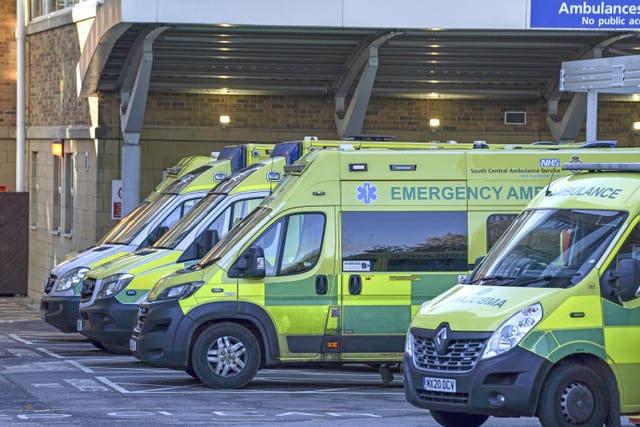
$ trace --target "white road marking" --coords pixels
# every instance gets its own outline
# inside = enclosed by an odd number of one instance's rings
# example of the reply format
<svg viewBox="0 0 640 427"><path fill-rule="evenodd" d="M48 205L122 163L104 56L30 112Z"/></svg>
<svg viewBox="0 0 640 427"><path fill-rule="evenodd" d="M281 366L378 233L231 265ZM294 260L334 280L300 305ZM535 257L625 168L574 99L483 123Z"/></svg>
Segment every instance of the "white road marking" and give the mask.
<svg viewBox="0 0 640 427"><path fill-rule="evenodd" d="M114 383L105 377L96 377L97 380L103 383L117 391L123 394L129 394L130 392L117 384Z"/></svg>
<svg viewBox="0 0 640 427"><path fill-rule="evenodd" d="M88 392L104 391L108 391L107 388L97 383L92 379L65 379L65 381L74 387L81 391Z"/></svg>
<svg viewBox="0 0 640 427"><path fill-rule="evenodd" d="M37 348L35 349L52 357L60 359L65 359L66 357L59 355L55 353L44 348Z"/></svg>
<svg viewBox="0 0 640 427"><path fill-rule="evenodd" d="M67 360L66 363L68 363L76 367L82 371L86 373L93 373L95 372L91 369L74 360Z"/></svg>
<svg viewBox="0 0 640 427"><path fill-rule="evenodd" d="M32 345L33 343L27 340L25 340L21 338L15 334L9 334L10 337L15 340L23 343L28 345Z"/></svg>

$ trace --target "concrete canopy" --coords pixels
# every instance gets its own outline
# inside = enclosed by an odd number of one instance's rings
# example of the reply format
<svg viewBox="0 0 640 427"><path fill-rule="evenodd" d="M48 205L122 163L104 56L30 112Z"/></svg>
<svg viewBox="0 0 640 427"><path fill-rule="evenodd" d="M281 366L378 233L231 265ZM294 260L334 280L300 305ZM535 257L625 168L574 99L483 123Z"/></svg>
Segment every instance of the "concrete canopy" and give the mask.
<svg viewBox="0 0 640 427"><path fill-rule="evenodd" d="M96 91L119 91L132 52L152 28L167 27L153 42L153 69L150 81L150 91L200 92L222 94L302 94L335 96L349 73L362 73L364 64L357 59L379 40L377 71L372 91L375 96L425 97L493 97L523 99L547 99L557 86L561 62L593 57L592 50L604 43L600 56L630 55L638 45L637 34L606 44L621 32L561 30L528 30L524 21L525 1L504 1L474 2L459 0L438 4L437 13L429 9L430 1L401 0L395 9L381 2L334 0L326 2L293 2L286 0L263 2L243 0L213 7L203 0L181 2L158 0L106 0L97 8L97 18L79 64L80 93L86 95ZM424 9L432 13L416 18ZM498 6L502 13L496 19L495 10Z"/></svg>

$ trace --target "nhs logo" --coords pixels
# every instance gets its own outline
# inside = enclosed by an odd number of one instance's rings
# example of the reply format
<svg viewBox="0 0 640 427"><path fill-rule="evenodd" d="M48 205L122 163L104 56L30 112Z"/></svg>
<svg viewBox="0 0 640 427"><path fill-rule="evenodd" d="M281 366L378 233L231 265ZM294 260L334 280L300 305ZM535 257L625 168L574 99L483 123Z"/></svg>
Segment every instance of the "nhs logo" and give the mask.
<svg viewBox="0 0 640 427"><path fill-rule="evenodd" d="M560 159L554 158L551 158L547 159L540 159L540 167L546 168L553 167L560 167Z"/></svg>

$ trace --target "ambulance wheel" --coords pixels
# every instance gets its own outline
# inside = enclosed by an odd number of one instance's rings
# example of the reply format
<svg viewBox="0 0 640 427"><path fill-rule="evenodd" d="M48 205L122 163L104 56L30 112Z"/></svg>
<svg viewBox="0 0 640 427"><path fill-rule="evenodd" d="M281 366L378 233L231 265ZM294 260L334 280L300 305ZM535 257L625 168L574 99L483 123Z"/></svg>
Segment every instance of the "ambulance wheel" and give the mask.
<svg viewBox="0 0 640 427"><path fill-rule="evenodd" d="M241 388L249 384L256 374L260 366L261 354L257 339L248 329L240 325L232 323L221 323L210 326L199 335L194 344L191 357L191 366L198 379L207 386L215 388Z"/></svg>
<svg viewBox="0 0 640 427"><path fill-rule="evenodd" d="M606 422L608 407L608 396L606 384L596 372L584 365L562 365L552 370L544 384L539 402L538 416L543 427L558 427L569 426L573 427L586 426L601 426Z"/></svg>
<svg viewBox="0 0 640 427"><path fill-rule="evenodd" d="M198 378L195 372L192 367L187 367L185 370L186 373L190 376L195 379L199 379Z"/></svg>
<svg viewBox="0 0 640 427"><path fill-rule="evenodd" d="M430 413L434 420L444 427L479 427L488 419L488 415L482 415L462 413L430 410Z"/></svg>

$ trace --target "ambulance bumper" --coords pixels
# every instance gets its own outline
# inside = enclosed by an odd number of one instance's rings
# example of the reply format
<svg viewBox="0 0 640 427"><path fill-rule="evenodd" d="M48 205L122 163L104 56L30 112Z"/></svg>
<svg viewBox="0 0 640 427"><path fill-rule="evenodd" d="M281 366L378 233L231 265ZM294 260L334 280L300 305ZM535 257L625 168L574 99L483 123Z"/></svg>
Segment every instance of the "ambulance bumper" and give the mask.
<svg viewBox="0 0 640 427"><path fill-rule="evenodd" d="M416 368L411 358L405 354L403 359L405 394L407 401L415 406L431 410L510 417L525 416L534 416L537 405L537 399L544 378L551 367L551 363L545 359L526 350L516 347L502 355L479 361L470 371L462 373L423 370ZM448 384L448 391L429 391L432 385Z"/></svg>
<svg viewBox="0 0 640 427"><path fill-rule="evenodd" d="M79 310L80 296L50 297L45 297L41 298L40 309L42 319L47 323L66 333L76 332L76 327L79 314Z"/></svg>
<svg viewBox="0 0 640 427"><path fill-rule="evenodd" d="M123 304L113 298L96 300L91 306L79 309L79 316L81 324L79 323L78 331L90 339L104 343L118 345L124 345L128 343L138 310L138 304Z"/></svg>
<svg viewBox="0 0 640 427"><path fill-rule="evenodd" d="M141 304L139 309L130 339L130 348L135 357L142 361L151 365L179 369L185 369L188 365L188 347L189 339L184 327L190 320L183 313L176 300Z"/></svg>

